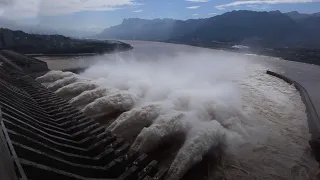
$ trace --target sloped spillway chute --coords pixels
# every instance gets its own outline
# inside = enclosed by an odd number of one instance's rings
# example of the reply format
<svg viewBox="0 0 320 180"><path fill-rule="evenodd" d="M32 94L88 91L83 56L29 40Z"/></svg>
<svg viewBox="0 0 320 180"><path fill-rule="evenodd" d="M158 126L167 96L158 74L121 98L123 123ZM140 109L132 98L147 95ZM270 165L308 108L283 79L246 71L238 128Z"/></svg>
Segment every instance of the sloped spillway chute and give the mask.
<svg viewBox="0 0 320 180"><path fill-rule="evenodd" d="M152 178L159 179L164 179L167 170L158 168L159 163L146 154L141 154L134 152L129 152L130 144L122 138L116 136L92 119L86 116L78 110L71 106L68 102L47 89L33 78L33 73L40 74L44 74L47 70L45 65L39 66L44 68L39 68L31 74L26 73L24 67L16 68L19 64L13 65L16 59L6 59L3 61L2 51L0 51L0 146L1 153L0 160L0 180L41 180L45 179L50 180L76 180L99 179L121 179L125 180ZM47 81L53 82L50 76L54 76L56 80L64 78L71 73L56 72L52 72L38 79L44 83ZM20 60L21 56L29 61L24 62L39 63L31 58L20 55ZM27 70L33 69L27 64L26 66ZM88 88L81 88L84 92Z"/></svg>

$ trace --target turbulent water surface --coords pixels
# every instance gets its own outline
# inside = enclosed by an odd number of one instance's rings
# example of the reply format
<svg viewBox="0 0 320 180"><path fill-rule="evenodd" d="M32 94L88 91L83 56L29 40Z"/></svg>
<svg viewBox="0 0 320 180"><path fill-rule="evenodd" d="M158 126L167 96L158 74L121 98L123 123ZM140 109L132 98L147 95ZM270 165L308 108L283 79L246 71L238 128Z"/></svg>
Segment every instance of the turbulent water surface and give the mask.
<svg viewBox="0 0 320 180"><path fill-rule="evenodd" d="M212 168L206 176L210 179L218 178L233 179L277 179L296 180L315 179L316 163L311 156L308 147L309 135L305 107L297 90L292 86L277 78L265 74L266 69L279 69L279 66L272 66L267 57L249 56L179 45L156 43L130 42L136 48L132 51L118 54L99 56L76 62L84 66L91 65L86 71L79 75L58 71L53 71L37 79L85 113L92 117L107 117L118 112L118 117L106 120L106 127L117 135L133 142L132 149L142 152L154 152L163 144L168 143L173 145L180 144L168 161L170 168L167 178L172 180L180 178L189 170L209 155L220 158L218 167L208 166ZM62 65L49 59L52 64L56 63L57 67ZM91 61L82 64L83 61Z"/></svg>

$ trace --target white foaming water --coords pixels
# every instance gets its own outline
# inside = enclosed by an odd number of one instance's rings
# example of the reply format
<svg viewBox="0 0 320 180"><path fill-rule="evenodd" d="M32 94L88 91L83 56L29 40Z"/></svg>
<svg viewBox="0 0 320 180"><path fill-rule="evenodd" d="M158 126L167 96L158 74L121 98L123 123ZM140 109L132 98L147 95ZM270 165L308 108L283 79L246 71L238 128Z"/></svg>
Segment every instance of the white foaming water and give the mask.
<svg viewBox="0 0 320 180"><path fill-rule="evenodd" d="M168 172L167 177L168 180L178 180L185 174L187 170L201 161L204 154L206 154L210 149L221 145L221 143L225 142L225 129L216 121L211 121L209 122L202 122L192 128L187 137L186 141L177 154L175 159L172 164Z"/></svg>
<svg viewBox="0 0 320 180"><path fill-rule="evenodd" d="M88 81L84 81L80 82L76 82L63 87L57 90L55 93L60 96L68 100L74 97L79 95L80 94L85 91L94 89L98 87L98 85L92 82Z"/></svg>
<svg viewBox="0 0 320 180"><path fill-rule="evenodd" d="M309 136L304 105L296 89L283 81L265 74L266 68L259 65L238 54L223 55L207 53L179 54L173 57L158 58L153 61L149 59L125 59L101 62L91 67L79 76L84 78L91 79L102 89L114 88L115 92L104 94L104 90L82 89L83 93L70 101L74 103L77 99L84 107L83 112L90 116L128 111L118 117L108 128L116 134L128 139L137 136L132 148L144 152L151 151L163 142L167 138L176 134L183 134L186 138L184 144L173 161L167 177L174 179L180 178L187 170L200 161L203 155L210 152L212 148L223 145L228 160L224 164L222 174L226 179L272 179L276 178L292 180L294 176L304 180L307 175L312 174L312 166L317 164L305 152ZM217 174L212 173L209 178L216 178ZM86 86L77 83L76 87Z"/></svg>
<svg viewBox="0 0 320 180"><path fill-rule="evenodd" d="M89 104L90 103L97 99L107 95L115 92L116 90L112 88L99 88L95 89L82 92L81 94L73 98L69 101L70 104L76 107L82 107Z"/></svg>
<svg viewBox="0 0 320 180"><path fill-rule="evenodd" d="M74 75L74 73L70 72L55 71L51 71L46 74L42 76L37 78L36 80L40 82L41 83L51 83L66 77Z"/></svg>
<svg viewBox="0 0 320 180"><path fill-rule="evenodd" d="M115 112L122 112L130 110L134 105L136 101L136 97L130 93L124 92L119 91L119 92L103 97L97 99L93 102L84 107L82 111L88 116L96 116L107 115L111 114Z"/></svg>
<svg viewBox="0 0 320 180"><path fill-rule="evenodd" d="M144 128L138 136L132 146L132 149L141 151L142 152L149 152L157 148L161 142L161 141L165 140L170 136L172 136L180 134L186 132L187 128L187 123L183 121L185 117L185 113L181 112L174 111L167 114L163 115L156 119L156 122L149 127L148 128Z"/></svg>
<svg viewBox="0 0 320 180"><path fill-rule="evenodd" d="M148 105L136 108L133 109L127 112L121 114L108 128L108 130L110 130L115 134L119 136L124 138L129 139L138 135L143 128L151 125L154 119L156 119L159 115L163 109L160 104L148 104Z"/></svg>
<svg viewBox="0 0 320 180"><path fill-rule="evenodd" d="M65 86L76 82L80 80L80 77L77 75L72 75L67 77L66 77L62 79L60 79L56 81L48 86L48 89L52 91L56 91L61 88Z"/></svg>

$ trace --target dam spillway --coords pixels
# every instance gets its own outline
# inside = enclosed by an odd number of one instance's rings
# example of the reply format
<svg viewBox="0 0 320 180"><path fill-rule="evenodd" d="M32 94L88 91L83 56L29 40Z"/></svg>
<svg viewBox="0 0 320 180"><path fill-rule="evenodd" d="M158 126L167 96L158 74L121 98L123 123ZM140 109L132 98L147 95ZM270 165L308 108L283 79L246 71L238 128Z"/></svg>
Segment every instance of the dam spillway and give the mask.
<svg viewBox="0 0 320 180"><path fill-rule="evenodd" d="M30 179L36 180L49 179L55 180L58 179L106 179L163 179L167 170L158 168L158 162L152 159L146 154L139 154L136 152L129 152L130 144L108 132L104 127L84 115L65 101L33 79L49 70L46 63L11 51L1 51L0 56L0 108L1 130L0 149L1 147L0 176L1 180Z"/></svg>

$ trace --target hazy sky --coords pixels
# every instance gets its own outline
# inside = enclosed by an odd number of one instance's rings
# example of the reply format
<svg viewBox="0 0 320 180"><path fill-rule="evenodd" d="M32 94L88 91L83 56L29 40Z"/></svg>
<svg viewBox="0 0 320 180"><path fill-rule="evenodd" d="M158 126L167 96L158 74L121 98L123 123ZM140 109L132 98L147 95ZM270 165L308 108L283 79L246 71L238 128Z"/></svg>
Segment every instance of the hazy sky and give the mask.
<svg viewBox="0 0 320 180"><path fill-rule="evenodd" d="M264 11L279 10L283 12L294 11L298 11L304 13L320 12L320 0L0 0L0 17L9 19L28 24L40 24L44 26L59 28L78 29L84 29L92 31L99 31L107 27L121 23L122 19L131 17L148 18L170 18L179 19L202 18L208 17L223 13L227 11L244 9L249 10Z"/></svg>

